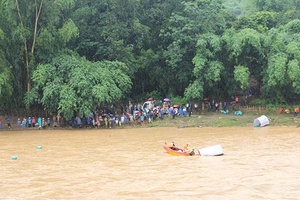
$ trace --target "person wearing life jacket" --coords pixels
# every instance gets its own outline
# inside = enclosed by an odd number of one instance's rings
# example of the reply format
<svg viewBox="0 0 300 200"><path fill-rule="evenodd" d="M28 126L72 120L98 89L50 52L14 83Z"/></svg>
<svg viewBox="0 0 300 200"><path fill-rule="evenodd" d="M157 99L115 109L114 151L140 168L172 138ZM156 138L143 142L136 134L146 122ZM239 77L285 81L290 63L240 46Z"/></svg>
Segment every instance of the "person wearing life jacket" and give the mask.
<svg viewBox="0 0 300 200"><path fill-rule="evenodd" d="M169 146L169 148L176 151L180 150L178 147L177 148L174 142L172 142L172 146ZM165 145L168 146L167 142L165 142Z"/></svg>

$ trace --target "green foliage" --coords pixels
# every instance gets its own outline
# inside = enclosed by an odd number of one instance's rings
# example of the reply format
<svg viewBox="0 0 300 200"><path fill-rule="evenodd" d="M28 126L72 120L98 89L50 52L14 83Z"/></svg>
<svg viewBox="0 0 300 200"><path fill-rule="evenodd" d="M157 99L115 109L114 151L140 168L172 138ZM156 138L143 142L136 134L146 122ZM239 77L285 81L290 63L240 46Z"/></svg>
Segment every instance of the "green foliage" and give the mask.
<svg viewBox="0 0 300 200"><path fill-rule="evenodd" d="M104 104L114 102L122 98L131 88L131 82L129 78L123 71L129 70L123 63L106 61L100 62L91 62L86 60L86 59L75 56L62 55L54 60L51 64L40 65L34 73L32 78L34 85L32 91L27 94L27 102L32 103L36 101L42 104L47 111L55 113L57 112L63 114L68 119L75 114L79 116L88 115L91 111ZM40 95L40 99L31 98L38 93Z"/></svg>
<svg viewBox="0 0 300 200"><path fill-rule="evenodd" d="M66 10L74 8L75 4L76 1L74 0L54 0L54 4L62 10Z"/></svg>
<svg viewBox="0 0 300 200"><path fill-rule="evenodd" d="M299 60L295 60L297 59L289 61L287 68L287 74L289 78L291 81L293 90L296 94L300 94L300 79L299 81L300 73L300 67Z"/></svg>
<svg viewBox="0 0 300 200"><path fill-rule="evenodd" d="M276 86L283 85L285 82L286 81L285 76L287 60L287 56L284 54L279 54L272 56L269 61L269 65L268 70L267 72L269 76L268 81L268 85L272 86Z"/></svg>
<svg viewBox="0 0 300 200"><path fill-rule="evenodd" d="M170 103L175 104L184 105L188 102L187 101L186 99L179 96L175 96L171 98L172 102Z"/></svg>
<svg viewBox="0 0 300 200"><path fill-rule="evenodd" d="M255 0L223 0L223 4L225 8L229 13L239 16L247 16L251 15L256 12L258 11L258 9L255 3Z"/></svg>
<svg viewBox="0 0 300 200"><path fill-rule="evenodd" d="M228 12L230 13L238 16L242 14L242 9L240 5L240 1L232 0L225 0L223 4L225 8L227 11Z"/></svg>
<svg viewBox="0 0 300 200"><path fill-rule="evenodd" d="M288 102L283 99L282 100L275 97L264 98L262 97L260 98L256 98L250 101L249 104L251 106L263 106L267 107L270 111L272 110L276 112L278 111L280 107L286 107L288 104Z"/></svg>
<svg viewBox="0 0 300 200"><path fill-rule="evenodd" d="M250 102L250 105L255 106L266 106L268 103L267 99L259 98L255 99Z"/></svg>
<svg viewBox="0 0 300 200"><path fill-rule="evenodd" d="M197 42L197 52L193 60L195 66L193 71L196 78L195 83L190 85L187 90L185 94L186 95L194 98L198 96L202 98L203 94L199 94L198 91L204 92L204 85L209 90L215 86L221 79L221 74L224 69L223 63L215 59L217 54L221 52L222 48L221 41L220 37L212 34L205 34L200 36ZM200 87L196 94L194 90L195 87Z"/></svg>
<svg viewBox="0 0 300 200"><path fill-rule="evenodd" d="M241 30L233 37L231 38L233 39L235 44L233 44L234 49L233 47L232 49L234 57L235 56L240 56L245 48L247 50L251 49L249 47L249 46L254 48L259 53L263 52L262 51L261 39L261 35L256 31L255 30L246 28ZM251 53L248 51L247 51L247 52Z"/></svg>
<svg viewBox="0 0 300 200"><path fill-rule="evenodd" d="M255 0L256 6L257 6L259 10L266 10L280 12L280 11L282 12L294 9L295 8L297 3L298 3L298 0L283 1L281 0Z"/></svg>
<svg viewBox="0 0 300 200"><path fill-rule="evenodd" d="M220 34L224 31L225 25L225 20L222 14L224 13L222 2L218 0L212 0L208 1L204 0L199 0L195 1L182 2L182 8L173 12L163 29L159 32L165 46L163 53L164 58L169 70L174 74L174 79L170 81L171 87L175 89L183 87L183 91L190 83L194 76L192 75L199 76L198 72L202 72L203 66L200 62L205 60L201 60L204 56L199 55L195 57L196 48L197 41L199 47L201 44L201 39L198 39L198 36L207 35L214 35L214 33ZM217 41L211 40L212 45L215 49L219 45ZM196 64L198 69L194 69L193 63Z"/></svg>
<svg viewBox="0 0 300 200"><path fill-rule="evenodd" d="M78 35L78 29L74 22L71 19L69 20L64 24L62 28L58 30L58 32L59 36L64 43L66 43L72 39L73 37L77 37Z"/></svg>
<svg viewBox="0 0 300 200"><path fill-rule="evenodd" d="M77 97L76 93L71 86L65 85L63 85L60 89L59 101L57 109L58 110L58 114L63 114L63 116L67 119L71 119L72 116L74 116L74 112L77 110L77 102L76 97ZM81 107L80 109L80 113L83 110L84 113L84 108ZM86 114L90 113L91 111L92 110L88 110ZM79 114L78 112L79 116L82 116L83 112Z"/></svg>
<svg viewBox="0 0 300 200"><path fill-rule="evenodd" d="M0 96L4 97L4 95L8 95L11 96L12 94L11 79L10 81L11 76L9 71L7 70L0 72Z"/></svg>
<svg viewBox="0 0 300 200"><path fill-rule="evenodd" d="M202 99L203 97L204 88L202 87L204 87L203 83L202 83L198 80L195 81L189 85L185 91L184 95L185 99L195 99L197 98Z"/></svg>
<svg viewBox="0 0 300 200"><path fill-rule="evenodd" d="M68 116L75 114L82 115L97 106L130 96L135 99L143 99L147 96L183 96L187 99L201 98L204 96L227 97L239 91L246 91L250 88L262 93L264 98L273 98L272 102L296 99L300 97L299 67L300 59L300 7L299 0L284 1L280 0L209 0L180 1L121 0L99 1L87 0L83 1L73 0L36 1L37 4L42 3L41 13L37 19L35 2L0 0L0 99L4 107L14 103L18 108L24 103L20 101L25 93L26 87L33 83L32 91L26 94L25 99L27 107L34 102L41 103L48 112L58 111ZM86 59L70 56L58 56L75 52ZM17 11L16 2L19 3L20 14ZM26 79L28 73L32 79ZM256 84L249 84L250 80Z"/></svg>
<svg viewBox="0 0 300 200"><path fill-rule="evenodd" d="M248 68L244 66L236 66L234 72L234 79L240 84L240 88L243 90L247 89L249 82L249 75L250 73Z"/></svg>
<svg viewBox="0 0 300 200"><path fill-rule="evenodd" d="M5 36L5 32L4 34L3 30L0 29L0 43L2 39L3 40Z"/></svg>
<svg viewBox="0 0 300 200"><path fill-rule="evenodd" d="M290 33L299 33L300 31L300 20L298 19L294 19L296 20L293 20L288 23L284 26L285 31L289 32Z"/></svg>
<svg viewBox="0 0 300 200"><path fill-rule="evenodd" d="M57 39L55 37L51 32L51 31L46 28L45 28L41 30L38 38L37 39L37 44L36 46L38 50L38 54L37 57L41 60L48 62L50 62L52 57L56 53L58 45L57 43Z"/></svg>
<svg viewBox="0 0 300 200"><path fill-rule="evenodd" d="M154 91L150 92L145 94L147 95L144 95L141 97L140 98L141 101L145 101L146 98L144 97L151 97L155 100L157 101L162 100L162 97L159 91Z"/></svg>
<svg viewBox="0 0 300 200"><path fill-rule="evenodd" d="M3 43L2 43L1 39L1 35L3 32L1 34L1 28L0 31L0 103L1 101L0 108L2 110L7 109L6 107L13 102L9 99L13 97L13 75L7 59L5 57L5 51L2 50L1 47ZM4 36L3 34L3 38L4 40Z"/></svg>
<svg viewBox="0 0 300 200"><path fill-rule="evenodd" d="M238 31L231 29L227 30L221 37L211 34L204 34L199 37L197 43L197 53L193 60L194 66L194 74L198 82L196 85L202 84L201 88L203 88L202 92L206 95L211 96L221 96L225 94L222 91L226 90L225 95L229 95L241 89L245 91L249 84L249 80L250 76L257 80L260 80L261 73L257 72L257 66L264 64L264 56L263 43L264 39L259 32L249 28ZM190 90L185 94L191 94Z"/></svg>
<svg viewBox="0 0 300 200"><path fill-rule="evenodd" d="M265 32L272 28L276 26L277 17L277 13L275 12L265 11L261 11L255 13L250 16L246 16L239 18L235 26L240 29L249 28L253 29L260 32Z"/></svg>

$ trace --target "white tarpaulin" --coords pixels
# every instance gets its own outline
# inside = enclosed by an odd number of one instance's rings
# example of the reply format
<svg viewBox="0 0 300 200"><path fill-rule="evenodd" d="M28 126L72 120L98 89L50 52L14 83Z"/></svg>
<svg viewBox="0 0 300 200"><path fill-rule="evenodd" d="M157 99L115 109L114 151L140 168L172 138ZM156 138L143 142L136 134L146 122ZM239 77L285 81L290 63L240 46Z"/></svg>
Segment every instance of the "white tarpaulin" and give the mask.
<svg viewBox="0 0 300 200"><path fill-rule="evenodd" d="M222 145L213 145L215 146L204 147L206 148L199 149L199 154L202 156L219 156L224 154L223 150L221 146Z"/></svg>
<svg viewBox="0 0 300 200"><path fill-rule="evenodd" d="M263 115L259 117L254 120L253 126L257 127L261 126L262 127L268 125L269 125L269 119L264 115Z"/></svg>

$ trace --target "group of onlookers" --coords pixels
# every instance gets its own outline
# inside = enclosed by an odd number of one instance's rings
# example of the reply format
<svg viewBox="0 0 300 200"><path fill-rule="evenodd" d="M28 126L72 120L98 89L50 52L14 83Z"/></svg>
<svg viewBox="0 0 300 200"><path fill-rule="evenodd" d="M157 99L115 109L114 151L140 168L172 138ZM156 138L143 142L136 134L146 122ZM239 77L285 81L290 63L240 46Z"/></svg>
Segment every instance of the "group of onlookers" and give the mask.
<svg viewBox="0 0 300 200"><path fill-rule="evenodd" d="M16 125L18 129L31 128L45 129L46 127L50 127L51 122L50 119L51 118L44 119L46 118L38 117L37 119L34 117L27 117L29 118L23 117L25 118L17 118ZM13 127L12 122L12 117L9 115L7 115L4 120L7 124L7 128L10 129ZM0 122L0 129L3 128L1 119Z"/></svg>
<svg viewBox="0 0 300 200"><path fill-rule="evenodd" d="M157 103L152 100L144 104L138 103L134 104L129 101L128 105L121 107L121 113L120 115L113 105L107 109L100 109L96 111L91 112L89 116L73 116L70 120L66 121L64 117L60 115L55 115L51 117L39 117L37 118L33 117L29 117L17 118L15 122L12 122L12 117L8 115L6 116L5 121L9 129L16 123L16 126L18 129L33 128L41 129L73 127L74 128L110 128L118 126L122 126L133 123L137 124L144 123L151 123L157 119L163 120L165 116L170 117L174 119L177 116L191 116L192 113L193 105L189 103L183 104L185 105L172 104L169 102L163 102L161 101ZM0 119L0 128L2 128L2 123ZM198 110L198 105L193 107Z"/></svg>
<svg viewBox="0 0 300 200"><path fill-rule="evenodd" d="M203 112L206 108L207 110L208 111L216 111L228 110L230 106L232 109L233 110L238 110L239 108L239 99L236 95L235 97L232 96L230 101L219 101L215 99L214 98L210 100L211 99L206 98L202 103L202 110Z"/></svg>

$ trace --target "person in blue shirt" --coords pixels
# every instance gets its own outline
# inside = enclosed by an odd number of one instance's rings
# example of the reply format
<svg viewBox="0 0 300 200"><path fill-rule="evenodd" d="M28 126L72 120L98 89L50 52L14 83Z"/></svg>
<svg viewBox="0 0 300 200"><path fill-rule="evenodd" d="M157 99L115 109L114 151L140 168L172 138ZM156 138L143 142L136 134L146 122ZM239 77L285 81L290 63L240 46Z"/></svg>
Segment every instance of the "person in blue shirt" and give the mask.
<svg viewBox="0 0 300 200"><path fill-rule="evenodd" d="M30 116L27 121L28 125L28 128L31 128L32 126L32 120Z"/></svg>
<svg viewBox="0 0 300 200"><path fill-rule="evenodd" d="M26 118L24 117L22 121L22 128L26 128L27 122Z"/></svg>
<svg viewBox="0 0 300 200"><path fill-rule="evenodd" d="M42 127L42 118L40 116L38 119L38 129L41 129Z"/></svg>

